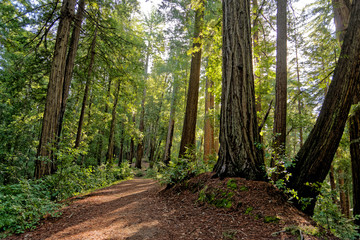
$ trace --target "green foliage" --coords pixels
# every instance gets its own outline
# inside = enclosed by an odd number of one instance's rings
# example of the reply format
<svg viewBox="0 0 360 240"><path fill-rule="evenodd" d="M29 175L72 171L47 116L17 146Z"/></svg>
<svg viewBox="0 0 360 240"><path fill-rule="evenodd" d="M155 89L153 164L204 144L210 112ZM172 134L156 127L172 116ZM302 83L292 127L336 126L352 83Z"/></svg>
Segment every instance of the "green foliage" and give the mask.
<svg viewBox="0 0 360 240"><path fill-rule="evenodd" d="M184 158L180 158L170 161L169 165L162 172L160 178L161 183L170 185L174 185L199 174L211 171L213 167L212 162L205 163L202 157L197 156L197 153L191 154L187 152Z"/></svg>
<svg viewBox="0 0 360 240"><path fill-rule="evenodd" d="M264 223L278 223L280 220L280 218L276 216L265 216L264 219Z"/></svg>
<svg viewBox="0 0 360 240"><path fill-rule="evenodd" d="M202 203L206 202L218 208L231 208L233 205L233 200L234 192L230 191L224 191L217 189L208 190L208 186L206 186L201 190L200 190L198 199L197 201Z"/></svg>
<svg viewBox="0 0 360 240"><path fill-rule="evenodd" d="M33 229L36 225L45 215L57 216L61 213L56 211L62 206L56 202L93 189L107 186L113 182L131 177L132 173L128 163L124 162L120 167L115 167L103 166L95 168L82 168L77 165L59 170L57 173L35 181L29 180L22 180L16 184L0 186L0 230L2 238L12 233L21 233L28 229Z"/></svg>
<svg viewBox="0 0 360 240"><path fill-rule="evenodd" d="M227 188L231 189L232 190L236 190L237 189L237 185L234 179L229 179L227 183Z"/></svg>
<svg viewBox="0 0 360 240"><path fill-rule="evenodd" d="M61 205L51 201L51 193L48 188L48 183L44 180L31 181L25 180L21 180L18 184L14 184L5 186L0 186L0 233L0 237L5 237L10 233L21 233L28 229L33 229L39 220L44 216L48 214L55 216L59 214L56 211Z"/></svg>
<svg viewBox="0 0 360 240"><path fill-rule="evenodd" d="M330 230L334 235L342 239L358 239L360 236L359 232L357 231L359 227L353 224L353 219L348 219L344 216L341 213L338 206L333 202L333 193L327 190L323 186L320 191L322 191L318 198L314 213L314 220L318 222L323 227Z"/></svg>
<svg viewBox="0 0 360 240"><path fill-rule="evenodd" d="M244 213L246 214L250 214L253 210L253 207L247 207Z"/></svg>

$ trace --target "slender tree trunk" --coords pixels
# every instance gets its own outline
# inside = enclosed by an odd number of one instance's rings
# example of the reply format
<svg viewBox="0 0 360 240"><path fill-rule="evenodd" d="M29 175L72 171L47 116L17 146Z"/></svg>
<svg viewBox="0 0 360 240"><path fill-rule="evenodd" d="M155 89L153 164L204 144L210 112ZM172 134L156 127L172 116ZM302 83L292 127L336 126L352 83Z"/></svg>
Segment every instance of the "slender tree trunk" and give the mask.
<svg viewBox="0 0 360 240"><path fill-rule="evenodd" d="M356 1L353 6L349 24L344 40L339 60L335 70L333 79L331 83L318 118L315 125L304 144L296 156L295 166L289 169L291 176L289 180L288 187L297 191L299 197L308 198L310 202L303 211L312 216L315 205L316 199L319 193L318 189L311 186L314 183L323 182L330 168L335 153L341 138L354 96L358 82L360 70L360 41L357 40L360 38L360 1ZM295 203L301 209L301 203Z"/></svg>
<svg viewBox="0 0 360 240"><path fill-rule="evenodd" d="M93 68L93 66L95 58L95 49L97 34L97 27L95 30L93 39L91 44L90 55L90 61L87 74L86 82L83 99L82 106L80 114L80 116L78 124L77 134L74 148L78 148L80 145L82 132L82 128L84 120L86 106L91 82L91 76Z"/></svg>
<svg viewBox="0 0 360 240"><path fill-rule="evenodd" d="M253 26L252 26L254 30L253 39L253 50L255 54L254 59L254 68L255 70L259 62L258 51L257 51L259 39L259 32L258 28L259 22L259 9L258 2L257 0L253 0L253 8L256 10L256 14L255 18L253 22ZM261 94L257 94L256 97L256 110L258 119L258 123L261 119L260 120L260 115L262 108L261 102L262 104ZM261 77L258 75L254 74L254 77L255 85L257 84L261 85Z"/></svg>
<svg viewBox="0 0 360 240"><path fill-rule="evenodd" d="M214 129L214 146L216 154L220 153L219 152L220 143L219 140L219 127L216 126ZM216 118L219 118L216 116L220 115L220 108L219 103L215 103L215 108Z"/></svg>
<svg viewBox="0 0 360 240"><path fill-rule="evenodd" d="M120 149L119 153L118 166L120 166L123 161L123 154L124 142L124 138L123 135L120 141Z"/></svg>
<svg viewBox="0 0 360 240"><path fill-rule="evenodd" d="M165 146L164 154L163 158L163 162L167 165L169 164L170 160L172 143L173 139L174 128L175 124L176 106L176 100L177 96L178 86L175 80L174 79L173 88L172 98L170 110L170 115L168 127L167 136Z"/></svg>
<svg viewBox="0 0 360 240"><path fill-rule="evenodd" d="M53 161L54 157L52 149L56 141L58 123L63 93L63 85L66 62L66 58L70 29L74 14L74 10L76 2L75 0L64 0L61 8L60 19L56 38L55 47L50 74L44 113L41 133L37 153L37 159L35 162L35 171L34 175L37 179L54 172L56 168L56 163ZM40 157L47 157L48 161L43 161Z"/></svg>
<svg viewBox="0 0 360 240"><path fill-rule="evenodd" d="M110 133L109 138L108 149L106 157L107 161L110 165L113 163L114 153L114 137L115 133L116 117L116 109L118 102L120 87L120 81L118 80L117 86L115 90L115 97L113 105L112 114L112 118L110 128Z"/></svg>
<svg viewBox="0 0 360 240"><path fill-rule="evenodd" d="M348 218L350 217L350 212L349 203L348 192L347 192L345 183L344 174L345 174L343 169L341 168L343 167L339 167L338 172L338 177L340 193L340 203L341 211L344 216Z"/></svg>
<svg viewBox="0 0 360 240"><path fill-rule="evenodd" d="M335 204L338 204L338 201L336 195L333 194L336 193L336 185L335 181L334 170L333 165L331 165L330 170L329 179L330 177L330 184L333 195L332 193L332 199Z"/></svg>
<svg viewBox="0 0 360 240"><path fill-rule="evenodd" d="M61 134L64 115L66 107L67 100L69 95L69 91L71 83L76 55L80 36L80 32L84 14L85 8L85 0L80 0L78 4L78 8L75 17L74 25L70 41L69 51L67 56L65 72L64 76L63 89L61 106L58 125L58 131L57 135L59 140Z"/></svg>
<svg viewBox="0 0 360 240"><path fill-rule="evenodd" d="M146 84L143 84L145 85L143 92L143 95L141 105L141 110L139 128L140 132L144 132L145 126L144 127L145 109L146 89ZM138 144L137 149L137 154L136 158L135 167L141 169L141 164L144 153L144 139L141 139ZM150 55L151 44L149 42L149 44L146 56L145 68L144 81L146 82L148 75L148 69L149 65Z"/></svg>
<svg viewBox="0 0 360 240"><path fill-rule="evenodd" d="M185 157L184 156L187 148L191 148L195 147L195 136L198 105L199 84L200 78L201 57L202 51L201 52L202 42L202 34L204 15L204 0L198 0L197 7L195 11L195 24L194 29L193 50L196 51L192 53L191 66L189 84L187 96L186 106L186 110L184 120L181 140L179 152L179 158Z"/></svg>
<svg viewBox="0 0 360 240"><path fill-rule="evenodd" d="M256 143L259 143L260 137L257 121L255 103L254 83L252 63L251 37L250 14L250 0L239 1L233 0L223 0L223 67L221 109L220 124L220 144L219 157L214 169L217 176L222 177L232 176L241 177L253 180L265 180L266 176L264 165L264 158L262 150L256 147Z"/></svg>
<svg viewBox="0 0 360 240"><path fill-rule="evenodd" d="M144 139L141 139L138 144L137 149L137 155L135 165L135 167L141 169L142 157L143 157L144 149ZM141 112L140 117L139 130L140 132L144 132L144 125L145 107L145 102L146 92L146 88L144 88L143 95L143 97L141 105Z"/></svg>
<svg viewBox="0 0 360 240"><path fill-rule="evenodd" d="M286 128L287 100L287 0L277 0L277 38L276 51L277 49L276 58L276 76L275 103L274 126L273 132L274 136L274 140L273 144L274 150L274 155L271 160L271 166L273 167L277 165L280 172L283 168L281 163L277 164L276 162L281 160L281 156L285 154L286 146L286 137L287 133ZM275 180L279 177L281 177L281 173L280 176L275 176Z"/></svg>
<svg viewBox="0 0 360 240"><path fill-rule="evenodd" d="M295 33L295 53L296 67L297 85L298 103L298 113L300 117L302 114L302 110L301 93L301 88L300 73L300 69L298 53L299 46L298 45L297 33ZM301 126L299 128L299 139L300 149L303 145L303 130L302 123Z"/></svg>
<svg viewBox="0 0 360 240"><path fill-rule="evenodd" d="M134 156L134 150L135 146L134 144L134 140L135 139L131 138L130 145L129 163L132 164ZM134 112L132 115L132 120L133 124L135 124L136 116Z"/></svg>
<svg viewBox="0 0 360 240"><path fill-rule="evenodd" d="M206 80L205 97L205 113L204 134L204 160L206 163L209 159L209 156L215 153L214 142L214 126L213 115L209 113L214 109L214 97L213 93L208 88L212 88L213 82L207 78Z"/></svg>

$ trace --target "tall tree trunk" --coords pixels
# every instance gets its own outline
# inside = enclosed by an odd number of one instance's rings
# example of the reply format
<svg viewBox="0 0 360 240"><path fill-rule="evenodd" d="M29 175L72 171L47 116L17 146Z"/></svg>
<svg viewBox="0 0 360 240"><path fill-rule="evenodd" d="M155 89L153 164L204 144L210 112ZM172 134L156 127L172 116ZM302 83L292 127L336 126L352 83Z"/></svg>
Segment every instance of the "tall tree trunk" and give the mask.
<svg viewBox="0 0 360 240"><path fill-rule="evenodd" d="M296 67L297 85L298 103L298 113L300 117L302 114L302 110L301 93L301 89L300 72L300 68L298 52L299 46L296 28L295 31L295 53ZM300 149L303 145L303 130L302 123L301 126L299 128L299 139Z"/></svg>
<svg viewBox="0 0 360 240"><path fill-rule="evenodd" d="M213 82L207 78L206 80L205 97L205 113L204 134L204 160L206 163L209 159L209 156L215 153L214 142L214 126L213 115L209 113L214 109L214 96L210 89L212 88Z"/></svg>
<svg viewBox="0 0 360 240"><path fill-rule="evenodd" d="M336 185L335 181L334 170L333 165L331 165L329 175L330 180L330 184L332 192L332 199L335 204L338 204L338 201L336 195L334 194L336 191Z"/></svg>
<svg viewBox="0 0 360 240"><path fill-rule="evenodd" d="M255 144L259 142L260 138L256 115L255 102L254 84L252 62L251 37L250 14L250 0L239 1L235 0L223 0L223 67L221 109L220 124L220 144L219 157L214 169L217 176L222 177L231 176L242 177L253 180L265 180L266 176L264 165L264 159L263 152Z"/></svg>
<svg viewBox="0 0 360 240"><path fill-rule="evenodd" d="M353 6L348 29L345 36L339 60L335 70L333 79L331 83L318 118L315 125L304 144L298 153L295 162L297 164L289 169L291 176L289 180L288 187L297 191L299 197L310 199L310 203L305 207L304 211L312 216L315 205L316 199L319 193L318 189L312 186L313 183L323 182L330 168L335 153L339 144L351 106L358 82L360 70L360 41L357 40L360 38L360 1L356 1ZM301 209L301 203L297 202L296 205Z"/></svg>
<svg viewBox="0 0 360 240"><path fill-rule="evenodd" d="M195 148L195 136L198 105L199 84L200 78L201 57L202 51L201 52L202 45L202 34L204 15L204 0L198 0L197 4L195 11L195 20L193 44L193 50L196 51L192 53L191 66L188 91L187 94L186 108L183 126L180 146L179 153L180 158L184 157L187 148Z"/></svg>
<svg viewBox="0 0 360 240"><path fill-rule="evenodd" d="M116 115L116 109L118 102L120 87L120 81L118 80L117 86L115 90L115 97L113 105L112 114L112 118L110 128L109 141L108 145L108 149L106 157L107 161L110 165L113 163L114 151L114 137L115 133Z"/></svg>
<svg viewBox="0 0 360 240"><path fill-rule="evenodd" d="M130 160L129 158L129 163L132 164L134 156L134 150L135 146L134 144L134 140L131 136L130 145L130 152L129 156ZM135 126L136 117L135 113L133 113L132 116L132 121Z"/></svg>
<svg viewBox="0 0 360 240"><path fill-rule="evenodd" d="M173 85L173 89L171 105L170 110L170 115L168 127L167 136L165 146L164 154L163 158L163 162L167 165L169 164L170 160L172 143L173 139L174 128L175 124L176 106L176 102L178 86L175 80L174 79Z"/></svg>
<svg viewBox="0 0 360 240"><path fill-rule="evenodd" d="M342 214L348 218L349 218L350 214L349 204L349 200L347 196L347 192L345 184L344 171L341 166L340 168L339 166L338 173L338 177L340 193L340 205Z"/></svg>
<svg viewBox="0 0 360 240"><path fill-rule="evenodd" d="M77 134L74 148L78 148L80 145L82 132L82 128L84 120L86 106L91 82L91 76L94 62L95 58L95 49L97 34L97 27L95 30L93 39L91 44L90 53L90 61L87 74L86 82L83 99L81 111L79 120L78 125Z"/></svg>
<svg viewBox="0 0 360 240"><path fill-rule="evenodd" d="M140 117L139 128L140 132L144 132L144 127L145 109L146 89L146 82L148 75L148 71L150 56L151 44L150 42L147 50L145 66L144 81L145 82L144 87L141 105L141 112ZM141 169L141 164L144 153L144 139L141 139L138 144L137 149L137 153L136 158L135 167Z"/></svg>
<svg viewBox="0 0 360 240"><path fill-rule="evenodd" d="M138 144L137 149L137 154L136 158L135 167L141 169L142 157L143 157L144 149L144 139L141 139ZM144 88L143 92L143 96L141 106L141 112L140 117L139 130L140 132L144 132L144 126L145 108L145 102L146 92L146 88Z"/></svg>
<svg viewBox="0 0 360 240"><path fill-rule="evenodd" d="M353 215L360 215L360 179L359 175L360 163L360 108L356 107L351 117L350 115L349 121L350 149L352 168L353 192ZM339 0L333 0L334 12L334 17L337 34L338 38L340 42L344 40L345 33L348 26L351 5L351 1ZM357 85L358 88L353 100L353 104L358 104L360 100L360 84ZM354 221L356 225L360 226L360 218Z"/></svg>
<svg viewBox="0 0 360 240"><path fill-rule="evenodd" d="M258 51L257 51L259 43L259 26L258 28L259 22L259 17L258 17L260 13L259 10L258 2L257 0L253 0L253 7L256 12L255 13L255 19L254 19L252 28L254 29L253 40L253 50L255 54L254 59L254 68L255 70L259 62ZM257 94L256 97L256 112L258 113L257 118L258 116L258 122L261 120L260 117L259 113L261 112L262 108L261 102L262 104L261 94ZM261 85L261 77L258 75L254 74L254 77L255 85L257 84Z"/></svg>
<svg viewBox="0 0 360 240"><path fill-rule="evenodd" d="M350 123L350 148L352 167L353 194L353 215L360 215L360 159L360 108L358 107L355 111L353 116L351 116L349 121ZM355 222L359 227L360 225L360 219L355 220Z"/></svg>
<svg viewBox="0 0 360 240"><path fill-rule="evenodd" d="M277 164L276 162L281 160L281 156L285 154L286 136L287 135L286 128L287 100L287 0L277 0L277 24L276 65L276 76L275 103L274 126L273 130L274 138L273 146L274 150L274 155L271 160L271 166L273 167L277 165L280 172L283 168L281 163ZM279 177L281 177L281 173L280 176L275 176L275 180Z"/></svg>
<svg viewBox="0 0 360 240"><path fill-rule="evenodd" d="M64 0L61 9L60 19L56 37L54 53L50 74L44 113L41 133L37 153L37 159L35 162L35 171L34 175L37 179L42 177L42 176L50 174L55 171L56 167L54 160L54 155L52 149L56 141L58 123L63 93L63 85L66 62L66 58L70 29L74 14L74 10L76 2L75 0ZM43 161L40 157L47 157L48 161Z"/></svg>
<svg viewBox="0 0 360 240"><path fill-rule="evenodd" d="M61 134L64 115L66 107L67 100L69 95L69 91L71 83L73 72L76 54L78 46L80 36L80 32L84 14L85 8L85 0L80 0L78 4L78 8L75 17L74 25L70 41L69 51L67 56L65 72L64 76L63 89L61 106L58 125L58 131L57 135L59 140Z"/></svg>
<svg viewBox="0 0 360 240"><path fill-rule="evenodd" d="M124 136L122 136L120 142L120 149L119 153L118 166L120 166L123 161L123 157L124 141Z"/></svg>

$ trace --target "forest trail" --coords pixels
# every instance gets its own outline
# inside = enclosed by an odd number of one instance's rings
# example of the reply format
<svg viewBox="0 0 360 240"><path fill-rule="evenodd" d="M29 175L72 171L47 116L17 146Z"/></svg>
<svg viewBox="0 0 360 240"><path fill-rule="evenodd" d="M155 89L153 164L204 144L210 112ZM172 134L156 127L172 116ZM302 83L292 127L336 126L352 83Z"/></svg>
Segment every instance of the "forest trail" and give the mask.
<svg viewBox="0 0 360 240"><path fill-rule="evenodd" d="M49 217L43 221L37 229L23 234L9 237L10 240L88 240L92 239L123 240L143 240L147 239L162 240L176 240L180 239L193 240L246 239L250 240L273 239L298 239L299 236L294 236L283 231L284 226L299 225L311 227L310 219L288 204L284 202L279 191L269 184L262 182L246 181L237 177L236 184L244 186L237 192L237 200L241 199L243 206L229 209L219 208L199 203L199 196L197 192L192 190L185 190L180 187L175 187L170 190L163 191L164 187L153 179L135 178L93 192L84 196L74 197L69 205L62 210L62 215L57 218ZM211 178L211 172L197 177L189 181L189 185L197 188L202 184L206 183L209 188L226 191L228 179L220 180ZM264 223L263 217L269 214L281 217L280 223ZM305 235L303 239L324 239ZM326 239L338 239L331 236ZM281 235L274 235L277 231Z"/></svg>
<svg viewBox="0 0 360 240"><path fill-rule="evenodd" d="M166 216L166 207L160 205L155 196L161 188L156 181L148 179L135 178L91 193L82 197L78 197L68 206L64 209L61 217L48 219L44 221L36 230L17 236L13 236L9 239L34 239L38 240L42 239L46 240L95 239L126 239L130 240L143 239L160 239L155 236L164 234L160 227L159 215ZM162 238L166 240L171 238Z"/></svg>

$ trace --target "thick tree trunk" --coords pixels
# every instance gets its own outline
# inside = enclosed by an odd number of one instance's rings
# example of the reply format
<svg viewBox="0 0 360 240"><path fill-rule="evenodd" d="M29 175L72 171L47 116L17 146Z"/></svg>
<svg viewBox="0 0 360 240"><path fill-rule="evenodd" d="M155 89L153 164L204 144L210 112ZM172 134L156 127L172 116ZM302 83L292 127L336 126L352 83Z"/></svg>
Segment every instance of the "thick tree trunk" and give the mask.
<svg viewBox="0 0 360 240"><path fill-rule="evenodd" d="M90 61L87 74L86 82L83 99L82 106L79 119L77 133L76 137L75 146L74 148L78 148L80 145L82 132L82 128L84 120L86 106L91 82L91 76L94 62L95 58L95 49L97 34L97 29L96 27L95 31L91 46L90 53Z"/></svg>
<svg viewBox="0 0 360 240"><path fill-rule="evenodd" d="M205 113L204 134L204 161L206 162L208 161L210 156L215 153L214 130L214 126L213 115L209 113L214 109L214 97L213 93L208 89L212 87L213 83L211 80L207 79L206 78L205 99Z"/></svg>
<svg viewBox="0 0 360 240"><path fill-rule="evenodd" d="M163 158L163 162L167 165L169 164L170 160L172 143L173 139L174 128L175 124L176 107L176 103L177 93L178 87L175 81L174 79L173 88L172 98L170 110L170 115L168 127L167 136L165 146L164 154Z"/></svg>
<svg viewBox="0 0 360 240"><path fill-rule="evenodd" d="M287 0L277 0L277 38L276 51L277 49L276 58L276 77L275 102L274 125L273 131L274 137L273 147L274 149L274 155L271 160L271 166L273 167L277 165L280 172L283 168L281 163L277 163L277 161L281 161L281 156L285 154L286 137L287 133L286 128L287 100ZM281 176L275 176L275 181L277 177L282 177Z"/></svg>
<svg viewBox="0 0 360 240"><path fill-rule="evenodd" d="M200 78L200 74L202 47L202 32L204 16L204 0L199 0L195 12L195 24L194 29L193 50L196 51L192 53L191 66L189 82L186 105L186 109L183 126L180 146L179 153L179 158L185 157L184 156L187 148L195 148L195 136L198 105L199 84Z"/></svg>
<svg viewBox="0 0 360 240"><path fill-rule="evenodd" d="M256 146L260 139L256 115L255 102L254 83L252 63L251 38L250 13L250 0L239 1L235 0L223 0L223 66L222 89L220 127L220 144L219 157L214 169L217 176L222 177L232 176L241 177L253 180L266 180L266 175L264 165L264 158L262 150Z"/></svg>
<svg viewBox="0 0 360 240"><path fill-rule="evenodd" d="M44 113L41 134L37 154L37 159L35 162L35 171L34 175L37 179L42 177L42 176L50 174L56 170L52 148L56 142L57 131L63 93L63 85L66 63L66 59L69 35L72 21L74 16L74 10L76 2L75 0L64 0L61 9L60 20L57 32L54 53L50 74ZM40 157L47 157L49 160L43 161Z"/></svg>
<svg viewBox="0 0 360 240"><path fill-rule="evenodd" d="M65 72L64 76L63 89L61 106L58 125L58 132L57 134L59 140L62 129L63 120L65 112L67 100L69 95L69 91L71 83L73 72L76 54L78 46L80 36L80 32L84 14L85 8L85 0L80 0L78 4L78 8L75 17L74 25L70 41L69 51L67 56Z"/></svg>
<svg viewBox="0 0 360 240"><path fill-rule="evenodd" d="M352 164L352 171L353 191L353 215L360 215L360 187L359 189L360 183L360 108L358 107L355 111L354 115L350 117L350 149ZM360 219L355 220L355 222L359 227L360 225Z"/></svg>
<svg viewBox="0 0 360 240"><path fill-rule="evenodd" d="M110 165L113 163L114 153L114 137L115 133L116 117L116 109L118 102L120 87L120 82L118 79L118 83L117 86L115 90L115 97L113 105L112 113L112 117L110 127L109 141L108 145L108 149L106 157L107 161Z"/></svg>
<svg viewBox="0 0 360 240"><path fill-rule="evenodd" d="M323 182L329 170L343 132L352 101L358 84L360 69L360 41L358 41L360 37L360 1L356 1L353 6L348 29L345 36L339 60L335 70L333 79L329 87L329 91L325 98L320 114L312 131L302 147L296 157L295 166L289 169L291 176L289 180L288 187L297 191L299 197L310 199L310 204L307 205L304 211L312 216L319 190L310 185L314 183ZM296 205L301 209L301 203L297 202Z"/></svg>

